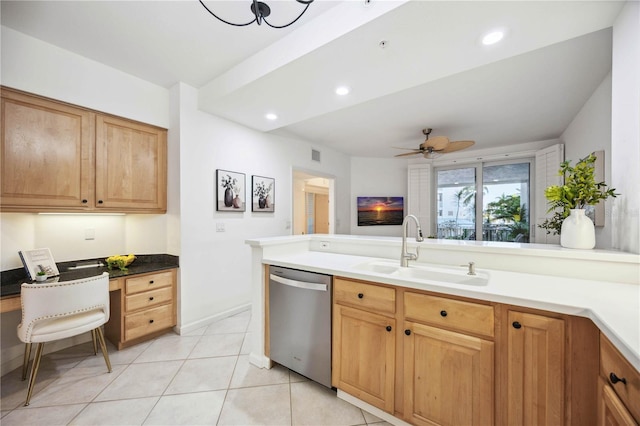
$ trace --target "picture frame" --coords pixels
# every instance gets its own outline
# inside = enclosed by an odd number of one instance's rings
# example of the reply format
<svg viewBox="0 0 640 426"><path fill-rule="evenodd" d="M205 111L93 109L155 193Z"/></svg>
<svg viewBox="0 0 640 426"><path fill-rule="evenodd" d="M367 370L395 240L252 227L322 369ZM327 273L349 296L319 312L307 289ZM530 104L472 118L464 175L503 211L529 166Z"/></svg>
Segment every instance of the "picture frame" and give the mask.
<svg viewBox="0 0 640 426"><path fill-rule="evenodd" d="M377 226L402 225L404 217L404 197L357 197L357 226Z"/></svg>
<svg viewBox="0 0 640 426"><path fill-rule="evenodd" d="M221 169L216 169L216 211L243 212L246 210L246 193L245 174Z"/></svg>
<svg viewBox="0 0 640 426"><path fill-rule="evenodd" d="M252 212L275 212L275 178L253 175L252 178L252 189L251 193L252 197Z"/></svg>

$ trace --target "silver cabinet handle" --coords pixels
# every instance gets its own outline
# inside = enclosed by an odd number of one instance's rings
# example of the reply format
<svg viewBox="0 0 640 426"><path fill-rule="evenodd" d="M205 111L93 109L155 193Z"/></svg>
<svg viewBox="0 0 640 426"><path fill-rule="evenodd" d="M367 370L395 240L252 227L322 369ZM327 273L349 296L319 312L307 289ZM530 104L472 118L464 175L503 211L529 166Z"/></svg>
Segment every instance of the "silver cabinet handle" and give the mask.
<svg viewBox="0 0 640 426"><path fill-rule="evenodd" d="M303 289L313 290L320 291L327 291L327 285L325 284L312 283L284 278L270 273L270 280L286 285Z"/></svg>

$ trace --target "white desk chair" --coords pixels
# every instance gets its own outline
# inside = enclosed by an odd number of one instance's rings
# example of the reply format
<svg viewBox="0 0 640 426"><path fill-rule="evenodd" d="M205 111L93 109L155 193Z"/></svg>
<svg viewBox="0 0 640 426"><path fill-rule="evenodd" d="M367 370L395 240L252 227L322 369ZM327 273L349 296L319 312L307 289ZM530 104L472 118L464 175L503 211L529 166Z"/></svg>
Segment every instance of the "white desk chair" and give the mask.
<svg viewBox="0 0 640 426"><path fill-rule="evenodd" d="M101 327L109 320L110 311L109 306L109 276L106 272L99 276L63 282L47 283L22 284L21 289L22 320L17 329L18 338L26 344L25 349L23 369L23 381L25 378L31 350L31 343L37 343L36 351L32 366L25 406L29 405L45 342L63 339L91 331L95 346L95 337L97 336L109 372L111 372L111 367Z"/></svg>

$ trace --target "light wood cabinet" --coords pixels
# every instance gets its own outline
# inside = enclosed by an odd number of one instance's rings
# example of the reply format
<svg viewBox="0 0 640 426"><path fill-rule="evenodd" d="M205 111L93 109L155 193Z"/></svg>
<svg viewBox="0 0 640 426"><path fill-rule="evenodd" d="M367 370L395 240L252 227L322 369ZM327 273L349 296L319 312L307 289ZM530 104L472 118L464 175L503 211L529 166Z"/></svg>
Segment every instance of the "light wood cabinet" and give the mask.
<svg viewBox="0 0 640 426"><path fill-rule="evenodd" d="M507 318L508 338L506 347L507 369L506 385L507 389L507 425L533 425L538 424L557 425L564 424L565 418L564 404L565 398L565 320L541 315L509 310Z"/></svg>
<svg viewBox="0 0 640 426"><path fill-rule="evenodd" d="M166 130L129 120L118 118L80 107L2 87L2 107L1 117L2 125L0 160L2 167L2 180L0 196L0 210L11 212L46 211L67 212L87 212L106 211L117 212L166 213Z"/></svg>
<svg viewBox="0 0 640 426"><path fill-rule="evenodd" d="M416 425L489 425L494 423L494 376L493 372L494 356L494 343L483 339L412 322L405 322L404 355L404 400L404 419Z"/></svg>
<svg viewBox="0 0 640 426"><path fill-rule="evenodd" d="M617 395L611 386L602 378L599 385L598 424L600 426L637 426L638 424L624 404Z"/></svg>
<svg viewBox="0 0 640 426"><path fill-rule="evenodd" d="M333 352L333 386L414 425L537 425L577 425L594 424L599 417L600 424L627 424L629 416L637 423L636 411L640 414L640 376L609 343L602 343L597 327L586 318L399 287L336 277L334 281ZM627 382L606 383L611 371ZM598 383L599 367L602 384Z"/></svg>
<svg viewBox="0 0 640 426"><path fill-rule="evenodd" d="M166 211L166 130L110 116L98 115L96 119L96 189L97 209L123 209Z"/></svg>
<svg viewBox="0 0 640 426"><path fill-rule="evenodd" d="M599 425L637 425L640 421L640 374L620 353L602 333L600 339L600 378L598 400L599 398L598 411Z"/></svg>
<svg viewBox="0 0 640 426"><path fill-rule="evenodd" d="M49 207L57 209L82 210L87 209L93 195L93 122L94 116L90 111L42 98L36 97L2 88L1 95L1 182L0 205L3 211L37 210L41 207Z"/></svg>
<svg viewBox="0 0 640 426"><path fill-rule="evenodd" d="M176 269L169 270L120 278L119 290L110 292L110 301L111 313L109 322L105 324L105 336L120 349L157 336L171 329L177 323L176 310Z"/></svg>
<svg viewBox="0 0 640 426"><path fill-rule="evenodd" d="M404 292L404 334L403 339L404 361L404 419L412 424L423 425L485 425L494 424L494 342L467 333L481 334L491 338L494 334L494 313L493 306L411 292Z"/></svg>
<svg viewBox="0 0 640 426"><path fill-rule="evenodd" d="M338 278L334 278L333 328L332 339L332 385L372 405L388 412L393 412L394 407L395 353L395 328L396 322L393 316L395 309L395 289ZM378 306L382 306L389 315L372 313ZM350 306L361 305L357 309Z"/></svg>

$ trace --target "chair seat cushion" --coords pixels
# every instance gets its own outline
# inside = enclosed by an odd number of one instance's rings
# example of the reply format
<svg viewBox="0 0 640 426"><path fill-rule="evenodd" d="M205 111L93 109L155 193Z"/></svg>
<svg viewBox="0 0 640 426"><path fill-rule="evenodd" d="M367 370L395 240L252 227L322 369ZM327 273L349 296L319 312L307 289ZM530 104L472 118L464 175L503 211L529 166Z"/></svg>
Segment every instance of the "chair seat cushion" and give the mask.
<svg viewBox="0 0 640 426"><path fill-rule="evenodd" d="M45 319L38 321L34 324L29 343L42 343L74 336L94 329L105 323L105 314L102 309L92 310L93 311L84 312L62 317ZM18 336L24 341L21 335L21 330L25 325L21 323L18 327Z"/></svg>

